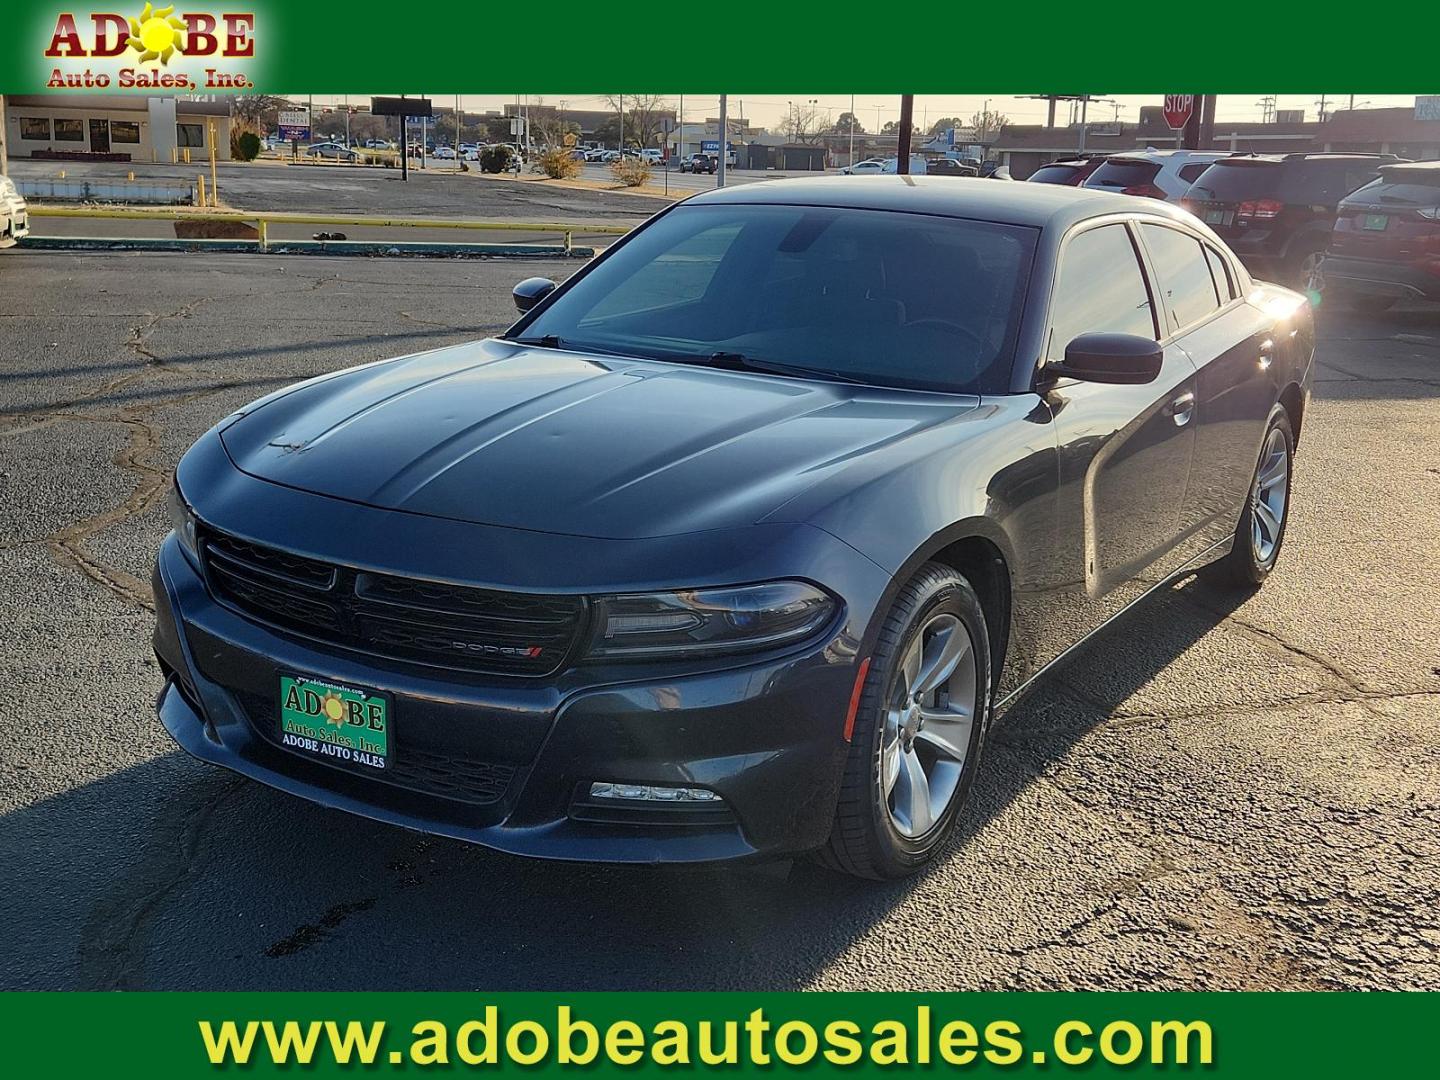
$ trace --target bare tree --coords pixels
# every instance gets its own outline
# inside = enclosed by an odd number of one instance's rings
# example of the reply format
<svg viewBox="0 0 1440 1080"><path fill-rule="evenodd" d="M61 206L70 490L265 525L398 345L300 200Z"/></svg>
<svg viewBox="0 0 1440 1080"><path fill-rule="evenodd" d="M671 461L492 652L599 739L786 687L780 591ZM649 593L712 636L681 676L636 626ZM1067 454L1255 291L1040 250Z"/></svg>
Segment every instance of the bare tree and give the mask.
<svg viewBox="0 0 1440 1080"><path fill-rule="evenodd" d="M820 141L827 128L826 117L819 108L808 103L798 103L790 106L787 110L782 128L790 142L812 144Z"/></svg>
<svg viewBox="0 0 1440 1080"><path fill-rule="evenodd" d="M981 110L972 115L970 122L970 127L976 142L983 143L990 143L1004 126L1009 123L1009 118L1004 114L997 111Z"/></svg>
<svg viewBox="0 0 1440 1080"><path fill-rule="evenodd" d="M659 95L638 95L611 95L607 97L611 109L618 113L623 105L624 117L624 138L627 143L643 148L658 146L663 119L674 117L675 111L669 100Z"/></svg>
<svg viewBox="0 0 1440 1080"><path fill-rule="evenodd" d="M263 134L277 125L279 110L291 104L289 100L277 95L256 94L235 97L231 104L231 113L235 126Z"/></svg>

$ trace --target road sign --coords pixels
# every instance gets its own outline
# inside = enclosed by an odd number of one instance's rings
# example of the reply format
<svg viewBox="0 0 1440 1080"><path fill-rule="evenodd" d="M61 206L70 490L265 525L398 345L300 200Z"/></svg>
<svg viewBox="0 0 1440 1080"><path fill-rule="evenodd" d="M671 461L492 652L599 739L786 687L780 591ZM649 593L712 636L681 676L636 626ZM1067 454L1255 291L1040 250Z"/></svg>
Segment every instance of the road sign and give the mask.
<svg viewBox="0 0 1440 1080"><path fill-rule="evenodd" d="M431 99L425 98L371 97L371 115L379 115L413 117L426 117L434 115Z"/></svg>
<svg viewBox="0 0 1440 1080"><path fill-rule="evenodd" d="M1163 110L1165 120L1170 129L1178 131L1185 127L1193 113L1195 95L1188 94L1184 95L1165 95Z"/></svg>
<svg viewBox="0 0 1440 1080"><path fill-rule="evenodd" d="M310 125L310 114L308 109L297 109L279 110L277 119L278 133L282 141L307 141L311 138Z"/></svg>

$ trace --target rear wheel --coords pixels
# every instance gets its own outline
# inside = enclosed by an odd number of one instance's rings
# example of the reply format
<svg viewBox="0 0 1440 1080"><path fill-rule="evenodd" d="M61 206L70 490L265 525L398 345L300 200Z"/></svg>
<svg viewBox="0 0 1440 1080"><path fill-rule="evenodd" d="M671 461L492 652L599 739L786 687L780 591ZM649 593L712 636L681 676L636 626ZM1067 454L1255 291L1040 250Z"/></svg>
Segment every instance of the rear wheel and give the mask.
<svg viewBox="0 0 1440 1080"><path fill-rule="evenodd" d="M902 877L926 866L948 841L977 769L989 703L990 660L984 615L975 592L963 575L940 563L926 563L900 591L882 627L863 688L832 835L821 859L829 865L854 875L880 879Z"/></svg>
<svg viewBox="0 0 1440 1080"><path fill-rule="evenodd" d="M1289 419L1283 407L1277 405L1271 415L1245 507L1240 518L1230 553L1211 567L1212 575L1221 583L1244 588L1254 588L1263 583L1275 565L1285 537L1290 501L1294 438Z"/></svg>
<svg viewBox="0 0 1440 1080"><path fill-rule="evenodd" d="M1325 251L1323 246L1302 251L1293 261L1290 277L1294 286L1310 295L1312 299L1325 296L1325 281L1323 267Z"/></svg>

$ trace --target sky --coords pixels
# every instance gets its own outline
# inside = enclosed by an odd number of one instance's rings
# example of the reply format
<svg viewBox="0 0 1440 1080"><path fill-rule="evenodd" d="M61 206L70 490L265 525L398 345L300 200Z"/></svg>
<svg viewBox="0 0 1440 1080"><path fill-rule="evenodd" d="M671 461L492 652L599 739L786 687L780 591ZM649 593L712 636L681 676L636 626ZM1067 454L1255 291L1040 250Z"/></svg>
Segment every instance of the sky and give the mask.
<svg viewBox="0 0 1440 1080"><path fill-rule="evenodd" d="M1004 114L1012 123L1043 123L1046 118L1047 102L1002 95L916 95L915 122L923 128L945 116L967 119L985 107ZM790 106L815 102L815 108L836 118L850 109L850 96L826 95L817 96L731 95L728 108L734 117L743 106L745 118L754 125L778 128ZM1161 105L1163 96L1122 95L1089 104L1088 117L1091 121L1114 120L1137 122L1141 105ZM856 117L867 130L875 131L886 122L899 119L899 95L861 95L854 99ZM1220 95L1217 102L1218 121L1258 121L1263 118L1262 95ZM530 100L580 109L609 108L605 95L535 95ZM718 99L713 95L685 95L684 118L698 121L718 113ZM1307 120L1318 119L1320 94L1276 95L1278 109L1303 109ZM504 105L521 99L520 95L461 95L461 107L468 111L498 110ZM1413 106L1414 96L1354 94L1355 107ZM1348 107L1352 95L1324 94L1327 113ZM339 95L314 95L316 106L341 103ZM1068 105L1057 104L1057 124L1068 122ZM433 95L436 105L453 105L453 95ZM353 103L363 103L369 95L352 95ZM673 94L673 103L678 106L681 96Z"/></svg>

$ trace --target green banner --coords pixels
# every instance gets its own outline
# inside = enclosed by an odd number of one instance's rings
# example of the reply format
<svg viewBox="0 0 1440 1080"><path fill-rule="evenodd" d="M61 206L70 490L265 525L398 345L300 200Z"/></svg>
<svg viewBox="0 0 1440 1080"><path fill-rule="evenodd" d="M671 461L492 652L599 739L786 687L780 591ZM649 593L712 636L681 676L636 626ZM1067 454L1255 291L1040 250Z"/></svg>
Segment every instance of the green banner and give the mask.
<svg viewBox="0 0 1440 1080"><path fill-rule="evenodd" d="M620 1068L633 1073L949 1071L1016 1074L1195 1073L1225 1077L1434 1075L1440 1003L1430 995L1216 994L658 994L139 993L6 995L0 1005L8 1074L20 1077L105 1076L119 1068L158 1078L228 1073L419 1073L484 1070L506 1073Z"/></svg>
<svg viewBox="0 0 1440 1080"><path fill-rule="evenodd" d="M1250 10L1183 8L1170 12L1054 4L1019 11L1004 5L912 4L866 11L737 0L717 5L612 6L572 0L533 4L479 5L442 0L410 7L372 1L332 4L247 0L230 6L181 5L177 8L135 0L110 0L85 8L45 2L14 5L0 40L0 93L27 93L55 89L121 92L506 93L532 86L551 94L617 92L1038 93L1101 89L1106 93L1347 91L1413 93L1433 89L1435 5L1424 0L1402 0L1386 8L1385 26L1416 31L1386 33L1378 45L1345 44L1353 14L1328 5Z"/></svg>

